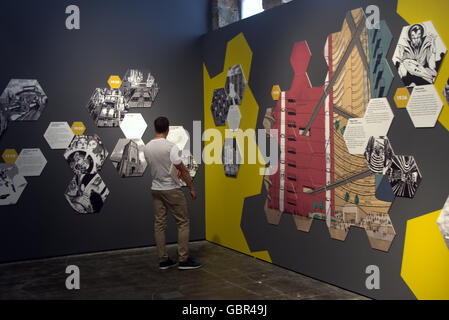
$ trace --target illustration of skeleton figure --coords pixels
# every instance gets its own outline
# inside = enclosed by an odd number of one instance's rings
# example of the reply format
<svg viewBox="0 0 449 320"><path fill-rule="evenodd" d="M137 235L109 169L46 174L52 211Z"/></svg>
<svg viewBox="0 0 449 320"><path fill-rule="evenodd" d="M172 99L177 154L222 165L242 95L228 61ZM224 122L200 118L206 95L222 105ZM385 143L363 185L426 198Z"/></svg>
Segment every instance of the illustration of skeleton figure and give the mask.
<svg viewBox="0 0 449 320"><path fill-rule="evenodd" d="M84 175L75 175L71 181L65 193L66 198L74 210L80 213L96 213L100 211L109 193L109 191L102 179L98 174L86 174Z"/></svg>
<svg viewBox="0 0 449 320"><path fill-rule="evenodd" d="M376 174L385 174L388 169L390 168L394 154L390 143L388 138L383 136L377 137L372 136L369 140L364 154L367 162L371 171Z"/></svg>
<svg viewBox="0 0 449 320"><path fill-rule="evenodd" d="M230 105L240 105L242 102L244 92L246 85L246 80L243 73L242 69L240 65L236 65L229 68L225 85L225 89Z"/></svg>
<svg viewBox="0 0 449 320"><path fill-rule="evenodd" d="M393 62L402 80L406 86L411 86L433 84L437 75L438 69L447 50L431 21L419 24L415 24L403 28L395 51L393 57Z"/></svg>
<svg viewBox="0 0 449 320"><path fill-rule="evenodd" d="M421 180L422 176L417 165L414 156L406 156L400 155L398 156L394 156L390 167L387 171L386 174L388 177L394 194L399 197L413 198L419 184Z"/></svg>
<svg viewBox="0 0 449 320"><path fill-rule="evenodd" d="M0 205L8 205L15 204L18 200L27 183L24 177L19 174L17 166L14 164L1 163L0 166Z"/></svg>

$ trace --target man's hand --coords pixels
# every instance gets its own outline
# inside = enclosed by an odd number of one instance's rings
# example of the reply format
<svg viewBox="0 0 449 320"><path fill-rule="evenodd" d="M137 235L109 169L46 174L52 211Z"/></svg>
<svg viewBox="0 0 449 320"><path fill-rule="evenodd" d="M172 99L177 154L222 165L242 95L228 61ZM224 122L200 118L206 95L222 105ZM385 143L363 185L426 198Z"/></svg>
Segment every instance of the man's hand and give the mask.
<svg viewBox="0 0 449 320"><path fill-rule="evenodd" d="M192 200L196 200L197 197L196 192L193 188L191 191L190 189L190 195Z"/></svg>

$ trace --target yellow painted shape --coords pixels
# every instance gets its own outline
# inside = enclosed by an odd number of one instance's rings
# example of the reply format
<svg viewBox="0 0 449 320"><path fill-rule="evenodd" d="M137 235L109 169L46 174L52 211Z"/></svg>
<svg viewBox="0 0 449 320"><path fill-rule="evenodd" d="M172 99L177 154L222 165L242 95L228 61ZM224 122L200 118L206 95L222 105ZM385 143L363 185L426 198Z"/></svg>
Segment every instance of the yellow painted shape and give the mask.
<svg viewBox="0 0 449 320"><path fill-rule="evenodd" d="M420 23L431 20L447 48L449 48L449 21L448 17L449 7L449 1L445 0L434 0L430 1L414 0L398 0L397 12L401 16L410 24ZM443 90L449 77L449 59L446 52L446 57L444 58L440 68L439 73L434 84L437 91L441 99L444 103L444 106L438 120L449 131L449 107L443 95Z"/></svg>
<svg viewBox="0 0 449 320"><path fill-rule="evenodd" d="M407 105L410 98L410 94L407 88L403 87L404 88L398 88L394 96L394 100L397 108L406 108Z"/></svg>
<svg viewBox="0 0 449 320"><path fill-rule="evenodd" d="M122 82L119 76L115 75L111 75L108 80L107 82L111 89L119 89L122 83Z"/></svg>
<svg viewBox="0 0 449 320"><path fill-rule="evenodd" d="M401 276L418 299L431 300L445 300L449 299L449 251L445 243L444 239L436 222L442 210L439 210L408 221L407 225L402 265Z"/></svg>
<svg viewBox="0 0 449 320"><path fill-rule="evenodd" d="M16 150L14 149L5 149L2 155L2 157L5 163L15 163L18 157L18 154Z"/></svg>
<svg viewBox="0 0 449 320"><path fill-rule="evenodd" d="M264 177L259 174L259 169L263 168L266 164L253 164L241 163L237 178L226 177L221 164L211 164L205 166L206 239L210 241L272 263L268 251L251 252L249 248L240 226L243 209L244 199L248 197L260 194ZM242 32L227 43L227 49L223 72L211 79L205 65L203 65L204 93L204 129L215 128L221 132L224 144L225 132L228 126L215 127L211 110L211 106L214 89L224 88L228 69L235 65L241 65L245 78L249 84L252 53ZM256 129L259 107L247 83L240 108L241 116L240 128L244 131L249 128ZM239 145L242 156L247 160L247 149ZM262 207L260 214L264 215ZM206 146L211 142L205 142ZM256 151L260 154L258 147Z"/></svg>
<svg viewBox="0 0 449 320"><path fill-rule="evenodd" d="M272 88L271 94L274 101L280 100L279 99L281 91L280 86L278 85L274 85Z"/></svg>
<svg viewBox="0 0 449 320"><path fill-rule="evenodd" d="M85 132L86 128L83 122L74 122L71 127L71 129L75 135L81 135Z"/></svg>

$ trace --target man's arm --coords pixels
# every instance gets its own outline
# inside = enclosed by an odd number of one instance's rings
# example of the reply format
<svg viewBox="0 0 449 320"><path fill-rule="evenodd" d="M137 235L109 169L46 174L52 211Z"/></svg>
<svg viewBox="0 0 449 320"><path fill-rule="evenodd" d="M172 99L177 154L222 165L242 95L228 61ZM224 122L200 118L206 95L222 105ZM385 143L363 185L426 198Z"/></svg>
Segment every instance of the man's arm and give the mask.
<svg viewBox="0 0 449 320"><path fill-rule="evenodd" d="M194 200L196 199L196 192L192 181L189 173L183 162L178 163L180 164L173 164L180 173L182 178L186 183L190 191L191 198Z"/></svg>

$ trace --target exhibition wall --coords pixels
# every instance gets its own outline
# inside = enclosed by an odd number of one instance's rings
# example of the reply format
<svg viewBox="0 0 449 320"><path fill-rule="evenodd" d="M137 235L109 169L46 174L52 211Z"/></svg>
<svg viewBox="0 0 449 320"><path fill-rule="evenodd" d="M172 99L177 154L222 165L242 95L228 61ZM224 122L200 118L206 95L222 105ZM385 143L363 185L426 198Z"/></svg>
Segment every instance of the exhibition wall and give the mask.
<svg viewBox="0 0 449 320"><path fill-rule="evenodd" d="M0 137L0 150L6 161L11 154L4 150L13 149L18 153L27 148L39 149L47 163L36 176L26 176L26 186L7 183L10 172L2 176L2 204L7 204L8 193L13 185L22 192L15 204L0 206L1 217L0 230L0 262L5 262L134 247L154 245L153 206L150 192L151 182L149 170L133 172L118 166L120 161L114 158L114 150L119 140L126 138L141 139L145 144L154 137L153 119L161 115L168 116L172 126L182 126L191 134L193 120L203 120L202 99L202 66L200 37L208 32L209 16L209 3L205 0L185 1L181 0L161 1L75 1L2 1L0 8L2 14L0 33L2 43L0 85L2 93L12 79L34 79L38 81L23 82L23 98L29 88L41 88L48 100L38 119L22 118L29 121L9 121L6 129ZM90 104L99 88L110 88L107 82L111 75L117 75L123 80L128 69L149 70L159 88L146 100L150 105L128 110L137 115L128 128L132 133L135 120L147 122L148 128L141 127L137 136L125 133L118 127L104 128L91 114ZM86 188L102 188L101 197L84 211L69 200L69 183L76 186L77 167L73 157L80 156L75 146L87 142L84 136L76 136L67 152L68 142L62 149L53 149L46 140L58 144L58 137L44 136L51 122L57 130L59 124L54 122L67 122L69 127L75 122L83 122L72 127L85 126L89 144L97 146L94 159L96 168L89 173L96 174ZM204 172L201 166L194 179L199 200L189 202L192 240L204 239ZM80 29L66 29L66 21L72 12L65 9L75 3L80 11ZM167 242L177 242L176 222L170 217L167 232ZM20 112L11 107L10 111L17 116ZM100 211L92 214L82 212L87 210ZM136 139L136 144L128 147L143 145ZM33 150L25 150L31 157Z"/></svg>
<svg viewBox="0 0 449 320"><path fill-rule="evenodd" d="M444 14L449 8L446 1L403 1L309 0L291 2L207 34L202 38L205 129L216 129L222 134L223 162L205 165L206 201L206 239L213 242L334 285L377 299L448 299L449 235L443 221L447 221L449 188L448 179L449 108L444 91L449 77L449 61L444 58L449 41L449 25ZM225 159L249 158L249 141L261 144L252 132L243 139L225 139L225 130L264 129L278 129L274 136L279 145L279 167L276 174L263 176L258 173L266 163L230 165ZM373 5L379 9L379 28L368 28L365 20L372 24ZM373 270L379 270L380 281L371 287ZM205 141L205 155L212 159L215 155L206 151L215 141ZM407 48L413 48L412 37L418 42L414 51ZM379 149L383 163L376 162Z"/></svg>

